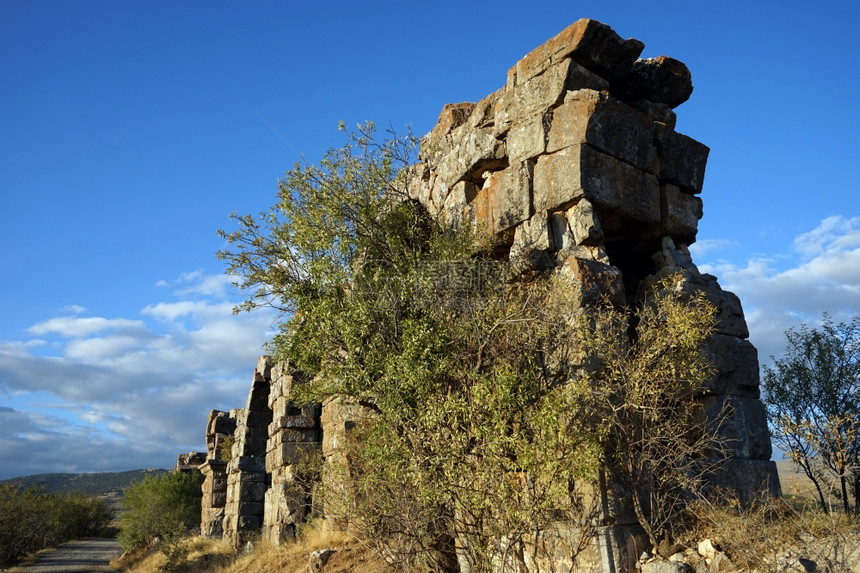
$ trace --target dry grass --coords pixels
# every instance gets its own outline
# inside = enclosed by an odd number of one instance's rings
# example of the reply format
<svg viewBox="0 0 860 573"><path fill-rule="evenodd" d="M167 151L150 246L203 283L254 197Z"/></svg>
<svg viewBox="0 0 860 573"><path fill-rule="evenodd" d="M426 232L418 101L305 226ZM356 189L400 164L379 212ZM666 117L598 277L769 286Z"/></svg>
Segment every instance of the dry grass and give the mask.
<svg viewBox="0 0 860 573"><path fill-rule="evenodd" d="M739 570L766 573L784 571L786 562L794 559L814 563L816 572L833 572L857 571L860 566L860 524L856 517L837 512L828 514L816 508L804 498L782 499L762 496L750 504L742 504L731 498L715 501L700 502L692 509L697 521L686 543L694 548L697 540L710 539L727 555Z"/></svg>
<svg viewBox="0 0 860 573"><path fill-rule="evenodd" d="M272 546L264 542L258 542L251 553L235 553L232 548L218 540L197 537L187 540L189 552L186 560L178 570L187 573L259 573L276 571L291 573L307 573L311 552L322 549L330 549L335 551L322 570L323 573L389 573L389 568L375 553L348 534L328 531L315 524L301 528L298 541L280 546ZM159 551L128 555L113 562L113 566L129 573L161 573L168 559Z"/></svg>

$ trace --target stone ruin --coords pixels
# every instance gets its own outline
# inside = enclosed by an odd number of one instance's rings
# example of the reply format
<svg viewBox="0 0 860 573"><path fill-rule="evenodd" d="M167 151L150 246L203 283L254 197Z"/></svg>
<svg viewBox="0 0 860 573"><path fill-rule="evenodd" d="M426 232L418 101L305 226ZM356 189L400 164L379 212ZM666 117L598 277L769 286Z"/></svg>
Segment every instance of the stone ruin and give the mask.
<svg viewBox="0 0 860 573"><path fill-rule="evenodd" d="M732 447L730 459L712 481L748 497L761 490L780 491L763 404L759 398L759 368L738 297L721 289L714 276L698 272L687 246L695 241L702 210L701 198L708 147L675 130L675 107L687 100L693 91L689 69L670 57L639 59L644 44L634 39L624 40L604 24L588 19L578 21L524 57L508 71L505 86L477 103L446 104L434 129L421 140L418 164L410 168L410 195L447 224L469 222L500 239L498 255L524 271L535 269L567 274L583 307L605 296L622 304L634 303L643 289L654 288L661 277L681 272L686 292L702 291L718 310L718 325L705 350L717 371L702 399L704 413L713 418L728 401L731 414L721 431ZM221 536L237 546L257 533L276 545L288 541L313 507L314 486L303 478L301 462L308 453L319 452L327 463L338 463L343 437L364 415L358 406L337 401L302 408L290 402L291 373L264 356L258 362L246 407L228 412L212 411L207 426L207 460L199 467L205 478L201 528L204 535ZM628 512L605 516L592 566L583 570L602 571L626 570L635 559L630 532L635 522ZM233 443L229 460L224 462L224 441Z"/></svg>

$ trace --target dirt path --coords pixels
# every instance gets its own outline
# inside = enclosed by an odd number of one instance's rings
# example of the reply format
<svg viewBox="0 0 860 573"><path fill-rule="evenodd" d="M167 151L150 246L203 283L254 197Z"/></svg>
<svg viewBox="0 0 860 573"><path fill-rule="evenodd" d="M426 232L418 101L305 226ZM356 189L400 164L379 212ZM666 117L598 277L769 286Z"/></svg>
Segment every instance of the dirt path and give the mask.
<svg viewBox="0 0 860 573"><path fill-rule="evenodd" d="M44 551L35 555L31 561L24 565L5 570L10 573L51 573L116 572L116 569L111 569L109 565L110 560L120 556L121 550L116 540L107 538L95 538L91 539L74 541L66 543L53 550Z"/></svg>

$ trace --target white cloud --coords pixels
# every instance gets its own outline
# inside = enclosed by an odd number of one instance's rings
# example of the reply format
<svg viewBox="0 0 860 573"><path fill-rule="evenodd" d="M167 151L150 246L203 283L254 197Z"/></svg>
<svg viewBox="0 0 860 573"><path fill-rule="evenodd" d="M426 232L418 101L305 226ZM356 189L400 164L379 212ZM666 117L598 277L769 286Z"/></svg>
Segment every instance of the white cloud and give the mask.
<svg viewBox="0 0 860 573"><path fill-rule="evenodd" d="M775 256L754 258L741 265L723 261L700 265L700 270L716 275L725 289L736 293L743 303L752 341L758 348L761 362L768 365L770 355L779 357L783 352L785 344L784 331L802 323L817 324L826 310L838 321L860 314L860 218L829 217L814 229L797 236L793 243L793 258ZM786 269L786 261L792 261Z"/></svg>
<svg viewBox="0 0 860 573"><path fill-rule="evenodd" d="M65 316L48 319L31 326L27 331L33 334L40 335L52 333L67 337L77 337L113 329L122 330L137 330L144 327L141 321L125 319L108 319L100 317L87 317L81 318Z"/></svg>
<svg viewBox="0 0 860 573"><path fill-rule="evenodd" d="M734 241L726 239L707 239L705 240L699 240L689 246L689 249L694 258L700 258L708 253L724 249L738 244Z"/></svg>
<svg viewBox="0 0 860 573"><path fill-rule="evenodd" d="M0 469L0 478L55 471L110 471L146 467L172 467L178 454L203 446L206 417L210 410L243 407L257 358L262 352L262 344L271 337L275 314L264 311L232 316L233 303L223 299L217 285L226 284L222 274L215 278L191 272L180 279L187 288L172 294L178 298L151 303L141 310L139 316L110 318L94 316L59 316L40 322L27 331L34 338L0 342L0 393L9 399L0 410L0 458L7 462ZM36 337L50 335L53 347Z"/></svg>

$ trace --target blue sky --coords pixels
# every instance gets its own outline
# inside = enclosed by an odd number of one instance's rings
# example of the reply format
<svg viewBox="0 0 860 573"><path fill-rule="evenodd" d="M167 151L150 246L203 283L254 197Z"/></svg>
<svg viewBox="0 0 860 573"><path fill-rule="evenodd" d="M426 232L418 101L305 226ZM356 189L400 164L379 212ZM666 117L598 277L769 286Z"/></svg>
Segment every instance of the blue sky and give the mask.
<svg viewBox="0 0 860 573"><path fill-rule="evenodd" d="M502 86L509 66L581 16L593 18L645 43L643 58L667 54L688 64L696 91L678 110L678 130L711 147L703 194L704 212L693 260L741 297L762 364L782 352L785 328L819 319L825 310L840 319L860 313L860 68L856 38L860 9L855 2L739 1L656 2L449 2L159 2L0 0L0 333L0 478L55 471L104 471L173 466L177 454L202 447L208 410L243 407L255 362L276 318L265 313L232 316L230 310L238 300L213 253L222 246L215 229L229 227L230 212L257 213L273 203L277 179L303 154L310 162L343 141L336 125L368 120L427 133L445 103L477 100Z"/></svg>

